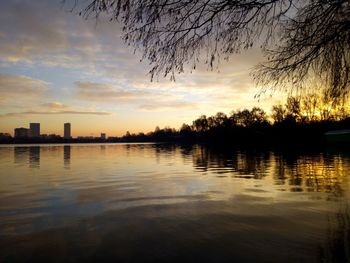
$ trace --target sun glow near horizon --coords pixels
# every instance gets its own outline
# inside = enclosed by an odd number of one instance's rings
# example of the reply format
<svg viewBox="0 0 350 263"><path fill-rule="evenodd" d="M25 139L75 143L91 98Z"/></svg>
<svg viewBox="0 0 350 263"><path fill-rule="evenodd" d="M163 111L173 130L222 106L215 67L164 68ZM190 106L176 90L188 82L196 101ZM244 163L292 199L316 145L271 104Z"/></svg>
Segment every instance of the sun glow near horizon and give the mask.
<svg viewBox="0 0 350 263"><path fill-rule="evenodd" d="M228 114L232 111L259 107L269 112L273 104L284 103L286 96L281 93L276 93L272 96L266 95L259 99L253 98L259 91L249 74L251 68L263 58L259 49L253 49L234 56L228 61L222 61L218 70L211 70L205 65L199 65L194 72L187 71L177 76L175 82L159 77L157 81L150 82L149 67L147 61L140 62L140 53L135 53L121 41L119 25L114 22L85 20L66 11L58 3L41 1L14 2L10 1L2 3L0 25L0 132L13 133L14 128L28 126L30 122L41 122L42 133L51 134L63 134L63 123L68 122L72 123L72 136L96 136L103 132L111 136L122 136L128 131L133 133L153 131L156 126L162 127L169 126L178 129L184 123L191 124L193 120L202 115L210 116L220 112Z"/></svg>

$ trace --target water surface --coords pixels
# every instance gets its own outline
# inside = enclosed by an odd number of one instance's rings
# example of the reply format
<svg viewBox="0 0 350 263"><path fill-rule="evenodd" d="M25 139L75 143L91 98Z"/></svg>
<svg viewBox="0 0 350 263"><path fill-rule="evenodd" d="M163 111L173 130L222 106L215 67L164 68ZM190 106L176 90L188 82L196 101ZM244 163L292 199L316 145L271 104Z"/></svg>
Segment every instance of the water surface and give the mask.
<svg viewBox="0 0 350 263"><path fill-rule="evenodd" d="M89 144L85 145L62 145L0 146L0 262L25 261L48 261L52 262L85 261L106 261L117 262L144 261L247 262L350 262L350 187L350 157L348 153L336 151L305 153L226 149L215 149L202 146L181 146L161 144Z"/></svg>

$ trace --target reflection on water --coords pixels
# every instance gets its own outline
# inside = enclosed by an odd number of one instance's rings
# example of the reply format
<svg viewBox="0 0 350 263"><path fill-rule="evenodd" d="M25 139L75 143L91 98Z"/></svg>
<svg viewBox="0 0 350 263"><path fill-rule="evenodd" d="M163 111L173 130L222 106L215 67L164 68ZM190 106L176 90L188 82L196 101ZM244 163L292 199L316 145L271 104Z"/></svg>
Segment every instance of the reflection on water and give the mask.
<svg viewBox="0 0 350 263"><path fill-rule="evenodd" d="M26 154L29 149L28 147L14 147L14 162L17 163L17 164L26 162L27 157L26 155L28 154Z"/></svg>
<svg viewBox="0 0 350 263"><path fill-rule="evenodd" d="M335 215L332 215L333 218L330 218L329 222L326 245L322 247L321 252L321 257L324 262L350 262L350 210L348 205L343 206Z"/></svg>
<svg viewBox="0 0 350 263"><path fill-rule="evenodd" d="M29 147L29 160L30 168L39 168L40 166L40 146L31 146L33 147Z"/></svg>
<svg viewBox="0 0 350 263"><path fill-rule="evenodd" d="M69 145L65 145L63 146L64 150L64 167L67 169L69 169L70 165L71 155L71 146Z"/></svg>
<svg viewBox="0 0 350 263"><path fill-rule="evenodd" d="M349 189L350 158L348 153L340 152L304 153L210 148L202 146L182 146L163 144L94 144L86 145L5 146L0 148L0 261L44 260L57 261L89 261L110 260L115 261L162 260L193 261L282 262L287 258L291 261L330 262L346 262L350 260L349 241L350 232Z"/></svg>
<svg viewBox="0 0 350 263"><path fill-rule="evenodd" d="M39 168L40 166L40 146L35 146L25 147L19 146L21 147L14 147L14 163L17 164L28 164L30 168Z"/></svg>

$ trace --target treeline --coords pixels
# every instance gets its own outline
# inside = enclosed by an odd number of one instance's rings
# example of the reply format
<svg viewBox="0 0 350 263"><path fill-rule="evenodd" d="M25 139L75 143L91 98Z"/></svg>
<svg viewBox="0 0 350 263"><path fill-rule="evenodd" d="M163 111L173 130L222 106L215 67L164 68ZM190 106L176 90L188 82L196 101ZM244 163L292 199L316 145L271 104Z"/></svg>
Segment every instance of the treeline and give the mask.
<svg viewBox="0 0 350 263"><path fill-rule="evenodd" d="M132 134L128 132L120 139L123 141L185 141L223 142L231 142L237 144L275 144L286 143L290 144L317 143L322 143L324 140L324 133L331 130L344 129L350 129L350 113L346 106L346 101L339 102L333 100L327 96L322 96L315 94L307 94L307 95L296 97L289 97L284 105L282 104L273 106L269 114L259 107L248 109L233 111L228 115L221 112L209 117L202 115L190 124L184 124L178 129L167 127L161 129L158 127L152 132L145 134L144 133Z"/></svg>

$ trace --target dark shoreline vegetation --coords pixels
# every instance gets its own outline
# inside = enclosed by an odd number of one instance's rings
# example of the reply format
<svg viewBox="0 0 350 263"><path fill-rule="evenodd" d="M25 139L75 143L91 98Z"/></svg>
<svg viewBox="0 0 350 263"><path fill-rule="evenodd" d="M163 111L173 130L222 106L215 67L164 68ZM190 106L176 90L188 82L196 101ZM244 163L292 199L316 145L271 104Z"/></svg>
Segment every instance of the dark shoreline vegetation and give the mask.
<svg viewBox="0 0 350 263"><path fill-rule="evenodd" d="M162 128L156 127L153 132L145 133L132 134L128 131L123 137L110 137L104 140L100 138L76 138L68 139L57 136L33 138L23 138L1 137L0 143L12 143L16 144L23 143L101 143L128 142L165 142L188 143L229 144L241 146L279 146L283 145L294 146L301 146L306 145L321 146L326 144L325 132L336 130L350 129L350 112L344 107L345 103L337 104L330 99L312 94L301 97L289 97L284 105L273 105L270 116L262 108L255 107L250 110L246 109L231 112L230 116L220 112L213 116L207 117L204 114L192 122L193 125L183 124L179 130L169 127Z"/></svg>

